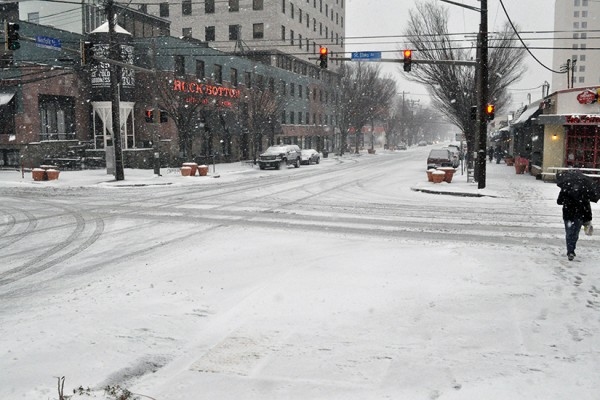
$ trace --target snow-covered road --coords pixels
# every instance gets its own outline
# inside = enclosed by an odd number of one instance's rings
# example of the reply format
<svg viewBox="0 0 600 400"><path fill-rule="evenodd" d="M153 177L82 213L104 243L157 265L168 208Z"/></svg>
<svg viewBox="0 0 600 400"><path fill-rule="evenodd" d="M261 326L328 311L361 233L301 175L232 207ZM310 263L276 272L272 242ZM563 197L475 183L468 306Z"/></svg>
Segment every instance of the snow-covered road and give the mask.
<svg viewBox="0 0 600 400"><path fill-rule="evenodd" d="M2 256L0 270L0 399L57 399L56 377L66 376L65 394L80 386L93 388L96 398L104 398L102 387L115 384L155 399L471 399L537 398L542 399L596 399L600 384L600 241L582 234L575 263L566 261L560 208L555 204L556 186L519 174L504 165L488 164L488 185L483 197L438 196L413 190L430 186L423 171L427 147L400 152L326 159L318 165L269 172L251 168L230 173L222 166L221 178L192 185L173 178L169 185L129 186L69 184L69 173L56 185L33 185L0 178L0 245ZM451 186L473 192L465 176L458 174Z"/></svg>

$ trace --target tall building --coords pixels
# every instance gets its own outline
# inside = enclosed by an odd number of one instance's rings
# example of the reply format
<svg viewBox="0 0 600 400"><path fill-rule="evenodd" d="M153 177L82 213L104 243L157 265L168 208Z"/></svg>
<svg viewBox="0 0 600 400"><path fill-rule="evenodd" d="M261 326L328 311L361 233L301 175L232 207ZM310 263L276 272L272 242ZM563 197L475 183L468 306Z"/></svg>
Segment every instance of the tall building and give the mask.
<svg viewBox="0 0 600 400"><path fill-rule="evenodd" d="M320 47L327 47L331 58L344 53L345 20L346 0L207 0L199 1L185 0L156 2L156 0L140 0L136 1L148 13L171 21L171 35L189 37L208 42L210 47L227 52L263 52L273 49L316 65ZM336 71L341 62L330 60L328 68Z"/></svg>
<svg viewBox="0 0 600 400"><path fill-rule="evenodd" d="M568 69L569 74L553 74L551 91L556 91L566 89L570 87L585 87L600 85L600 71L597 66L600 65L600 52L594 49L600 48L600 38L596 32L600 27L600 2L592 0L555 0L554 37L553 69L556 71Z"/></svg>

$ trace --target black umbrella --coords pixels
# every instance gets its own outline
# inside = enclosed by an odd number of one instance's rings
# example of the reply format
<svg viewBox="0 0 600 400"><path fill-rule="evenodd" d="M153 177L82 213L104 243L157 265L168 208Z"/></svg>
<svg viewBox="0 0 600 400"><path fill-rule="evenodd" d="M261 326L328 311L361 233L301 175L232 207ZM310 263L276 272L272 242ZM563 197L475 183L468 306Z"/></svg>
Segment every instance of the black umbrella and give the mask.
<svg viewBox="0 0 600 400"><path fill-rule="evenodd" d="M589 201L598 202L600 199L600 184L592 178L575 169L570 170L560 171L557 175L557 185L569 195L574 198L588 199Z"/></svg>

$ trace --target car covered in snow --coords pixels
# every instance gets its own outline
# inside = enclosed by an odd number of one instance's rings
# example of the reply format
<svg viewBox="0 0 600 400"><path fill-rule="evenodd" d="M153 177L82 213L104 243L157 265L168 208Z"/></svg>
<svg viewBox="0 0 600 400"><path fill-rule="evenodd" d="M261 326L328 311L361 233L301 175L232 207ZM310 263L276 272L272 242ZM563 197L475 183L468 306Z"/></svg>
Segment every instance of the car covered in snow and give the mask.
<svg viewBox="0 0 600 400"><path fill-rule="evenodd" d="M427 159L427 169L433 169L441 167L453 167L454 162L453 161L453 156L450 150L445 148L441 149L431 149Z"/></svg>
<svg viewBox="0 0 600 400"><path fill-rule="evenodd" d="M319 164L320 162L320 153L318 152L314 149L303 149L301 152L301 163L305 165L315 164Z"/></svg>
<svg viewBox="0 0 600 400"><path fill-rule="evenodd" d="M295 169L299 167L301 162L301 149L296 145L275 145L268 148L259 156L258 163L260 169L272 168L279 169L283 166L294 165Z"/></svg>

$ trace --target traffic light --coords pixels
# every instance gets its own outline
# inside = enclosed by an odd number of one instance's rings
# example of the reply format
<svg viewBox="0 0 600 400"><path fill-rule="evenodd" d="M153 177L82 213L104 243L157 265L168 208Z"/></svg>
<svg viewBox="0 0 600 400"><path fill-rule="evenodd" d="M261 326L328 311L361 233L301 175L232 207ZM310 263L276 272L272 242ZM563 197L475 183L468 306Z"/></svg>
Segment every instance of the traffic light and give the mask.
<svg viewBox="0 0 600 400"><path fill-rule="evenodd" d="M18 50L21 46L19 41L20 37L18 32L20 28L19 24L5 21L4 32L5 30L5 50Z"/></svg>
<svg viewBox="0 0 600 400"><path fill-rule="evenodd" d="M145 121L149 123L153 123L154 121L154 109L149 109L145 111Z"/></svg>
<svg viewBox="0 0 600 400"><path fill-rule="evenodd" d="M168 116L167 111L164 110L160 110L159 121L160 123L164 123L168 122Z"/></svg>
<svg viewBox="0 0 600 400"><path fill-rule="evenodd" d="M328 65L328 49L325 47L320 47L319 53L320 51L319 62L320 68L325 69L327 69Z"/></svg>
<svg viewBox="0 0 600 400"><path fill-rule="evenodd" d="M488 121L494 120L495 105L488 103L485 107L485 114Z"/></svg>
<svg viewBox="0 0 600 400"><path fill-rule="evenodd" d="M411 70L412 56L412 50L408 49L405 49L403 52L403 61L404 71L406 72L410 72Z"/></svg>
<svg viewBox="0 0 600 400"><path fill-rule="evenodd" d="M474 121L477 119L477 106L471 106L470 111L470 119Z"/></svg>
<svg viewBox="0 0 600 400"><path fill-rule="evenodd" d="M81 65L86 65L91 64L94 60L94 46L93 42L85 41L81 43Z"/></svg>

